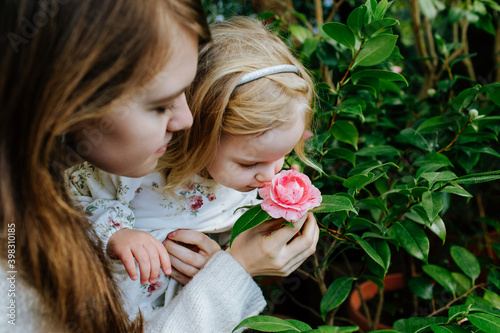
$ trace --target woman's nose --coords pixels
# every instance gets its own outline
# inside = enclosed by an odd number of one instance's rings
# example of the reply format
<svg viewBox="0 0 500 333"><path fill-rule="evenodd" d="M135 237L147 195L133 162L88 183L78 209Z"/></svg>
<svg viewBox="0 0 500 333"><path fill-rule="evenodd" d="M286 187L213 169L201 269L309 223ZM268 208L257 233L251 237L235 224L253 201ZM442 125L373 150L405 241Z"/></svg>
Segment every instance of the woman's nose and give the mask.
<svg viewBox="0 0 500 333"><path fill-rule="evenodd" d="M190 128L192 126L193 120L192 114L187 103L185 93L180 99L178 107L175 109L173 114L167 126L167 132L173 132Z"/></svg>

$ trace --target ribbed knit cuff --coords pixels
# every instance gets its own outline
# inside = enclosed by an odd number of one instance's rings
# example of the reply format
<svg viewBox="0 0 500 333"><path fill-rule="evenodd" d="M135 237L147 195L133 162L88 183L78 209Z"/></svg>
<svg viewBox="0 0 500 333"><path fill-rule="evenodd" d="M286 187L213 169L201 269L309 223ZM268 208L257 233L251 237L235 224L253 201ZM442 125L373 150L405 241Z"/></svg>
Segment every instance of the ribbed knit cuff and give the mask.
<svg viewBox="0 0 500 333"><path fill-rule="evenodd" d="M208 261L206 265L160 313L147 324L147 331L177 333L189 332L210 333L215 332L220 333L231 332L243 319L260 313L266 305L265 300L260 289L253 279L231 255L223 251L219 251Z"/></svg>

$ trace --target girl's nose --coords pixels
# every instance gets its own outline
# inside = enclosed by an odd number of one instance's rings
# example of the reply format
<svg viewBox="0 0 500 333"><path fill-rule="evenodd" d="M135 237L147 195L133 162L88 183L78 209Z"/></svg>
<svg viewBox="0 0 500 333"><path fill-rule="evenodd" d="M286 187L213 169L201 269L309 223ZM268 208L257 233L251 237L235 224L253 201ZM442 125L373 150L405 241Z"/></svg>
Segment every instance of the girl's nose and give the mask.
<svg viewBox="0 0 500 333"><path fill-rule="evenodd" d="M185 94L183 94L179 101L179 105L175 110L167 126L167 132L173 132L190 128L192 126L193 120L192 114L189 108L187 103Z"/></svg>
<svg viewBox="0 0 500 333"><path fill-rule="evenodd" d="M259 170L255 177L257 181L261 182L262 183L269 182L273 179L274 175L278 173L281 169L283 165L284 161L284 157L268 165L263 166L263 168Z"/></svg>

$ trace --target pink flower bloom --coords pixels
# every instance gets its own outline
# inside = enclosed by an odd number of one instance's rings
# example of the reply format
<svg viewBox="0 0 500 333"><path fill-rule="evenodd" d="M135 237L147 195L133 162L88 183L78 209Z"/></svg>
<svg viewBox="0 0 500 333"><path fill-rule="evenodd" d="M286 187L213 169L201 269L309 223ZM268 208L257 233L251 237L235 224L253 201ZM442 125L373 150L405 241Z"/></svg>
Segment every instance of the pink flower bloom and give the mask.
<svg viewBox="0 0 500 333"><path fill-rule="evenodd" d="M216 199L216 195L215 193L211 193L208 197L208 200L211 201L215 200Z"/></svg>
<svg viewBox="0 0 500 333"><path fill-rule="evenodd" d="M194 211L199 209L203 205L203 201L202 197L198 196L194 196L188 199L188 209Z"/></svg>
<svg viewBox="0 0 500 333"><path fill-rule="evenodd" d="M311 182L307 176L295 170L286 170L276 174L272 181L263 185L258 191L263 200L261 204L262 209L268 213L272 218L279 218L281 217L290 222L294 222L301 219L309 210L320 205L322 201L321 193Z"/></svg>

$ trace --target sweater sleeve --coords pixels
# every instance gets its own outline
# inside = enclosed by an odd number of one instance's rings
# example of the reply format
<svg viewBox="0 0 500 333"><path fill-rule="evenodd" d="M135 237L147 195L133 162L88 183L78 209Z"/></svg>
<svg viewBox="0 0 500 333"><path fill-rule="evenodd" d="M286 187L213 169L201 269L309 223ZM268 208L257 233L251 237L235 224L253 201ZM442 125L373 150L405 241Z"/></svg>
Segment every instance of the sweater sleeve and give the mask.
<svg viewBox="0 0 500 333"><path fill-rule="evenodd" d="M179 333L186 332L211 333L229 333L245 318L259 314L264 308L266 304L265 300L260 289L250 276L231 255L223 251L219 251L208 261L206 265L179 293L175 298L159 311L155 313L155 317L147 321L146 331L151 332Z"/></svg>
<svg viewBox="0 0 500 333"><path fill-rule="evenodd" d="M106 254L107 244L111 236L117 231L124 228L133 228L135 221L135 217L133 212L129 205L136 193L140 188L143 178L137 178L121 177L103 171L87 162L68 169L65 174L66 185L75 202L75 206L80 206L84 211L99 237L103 242L103 249Z"/></svg>

